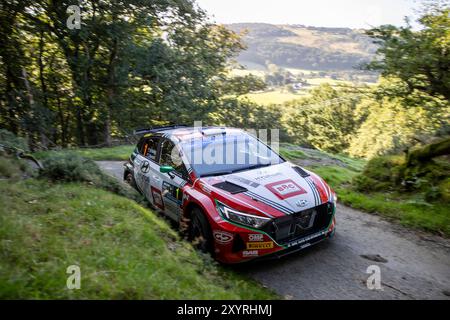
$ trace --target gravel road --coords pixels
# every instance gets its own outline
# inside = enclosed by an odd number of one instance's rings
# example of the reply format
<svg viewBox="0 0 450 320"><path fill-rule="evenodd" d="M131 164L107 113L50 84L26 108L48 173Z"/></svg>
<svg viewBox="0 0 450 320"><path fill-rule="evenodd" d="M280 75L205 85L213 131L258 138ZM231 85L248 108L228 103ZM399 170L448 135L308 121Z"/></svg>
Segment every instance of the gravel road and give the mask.
<svg viewBox="0 0 450 320"><path fill-rule="evenodd" d="M337 232L333 239L278 260L251 263L232 267L247 274L287 299L450 299L450 240L424 233L407 229L377 216L368 214L340 205L337 211ZM379 267L381 280L381 289L370 290L367 286L367 280L371 274L367 273L367 268L374 265ZM101 161L97 164L107 172L121 180L123 162L110 161Z"/></svg>

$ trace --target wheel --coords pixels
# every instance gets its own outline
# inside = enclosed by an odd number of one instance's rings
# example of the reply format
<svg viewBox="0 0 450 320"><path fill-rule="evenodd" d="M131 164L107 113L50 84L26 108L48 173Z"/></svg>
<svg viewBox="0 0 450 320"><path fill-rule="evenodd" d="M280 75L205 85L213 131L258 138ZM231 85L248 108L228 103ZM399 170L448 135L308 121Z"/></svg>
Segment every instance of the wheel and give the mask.
<svg viewBox="0 0 450 320"><path fill-rule="evenodd" d="M213 252L212 238L212 234L210 226L206 218L201 210L197 208L194 208L191 213L191 221L189 231L189 239L197 249L204 253L208 253L212 254Z"/></svg>
<svg viewBox="0 0 450 320"><path fill-rule="evenodd" d="M137 190L137 186L136 185L133 174L131 172L127 172L126 176L125 177L125 182L135 189Z"/></svg>

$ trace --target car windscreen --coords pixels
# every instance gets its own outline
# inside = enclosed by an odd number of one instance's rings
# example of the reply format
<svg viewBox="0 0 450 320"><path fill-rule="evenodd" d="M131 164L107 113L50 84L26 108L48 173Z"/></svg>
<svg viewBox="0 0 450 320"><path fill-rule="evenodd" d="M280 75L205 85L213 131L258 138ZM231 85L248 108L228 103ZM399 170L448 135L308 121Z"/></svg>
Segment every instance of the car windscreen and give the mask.
<svg viewBox="0 0 450 320"><path fill-rule="evenodd" d="M281 163L285 161L268 147L257 139L247 134L237 135L228 135L224 134L222 135L204 136L204 137L182 142L181 147L188 160L196 174L201 177L228 174Z"/></svg>

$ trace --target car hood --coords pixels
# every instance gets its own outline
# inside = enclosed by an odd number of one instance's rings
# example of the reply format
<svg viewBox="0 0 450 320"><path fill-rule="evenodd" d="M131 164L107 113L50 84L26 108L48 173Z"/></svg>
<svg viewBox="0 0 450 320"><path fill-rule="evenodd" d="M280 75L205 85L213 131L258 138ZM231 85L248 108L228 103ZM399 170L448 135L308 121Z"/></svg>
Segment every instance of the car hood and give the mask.
<svg viewBox="0 0 450 320"><path fill-rule="evenodd" d="M231 174L218 177L203 178L202 181L207 184L212 190L226 196L227 200L233 201L233 199L241 201L245 200L247 204L253 207L259 205L259 208L265 208L270 207L270 211L274 216L287 215L312 208L326 202L333 201L332 192L328 185L319 177L315 174L300 167L294 165L288 162L280 164Z"/></svg>

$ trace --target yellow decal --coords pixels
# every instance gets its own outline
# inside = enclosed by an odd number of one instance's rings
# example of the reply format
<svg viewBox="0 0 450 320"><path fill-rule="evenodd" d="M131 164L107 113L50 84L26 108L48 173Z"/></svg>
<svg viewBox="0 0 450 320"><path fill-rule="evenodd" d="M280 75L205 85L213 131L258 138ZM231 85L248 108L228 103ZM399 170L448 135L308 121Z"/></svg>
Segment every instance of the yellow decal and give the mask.
<svg viewBox="0 0 450 320"><path fill-rule="evenodd" d="M248 250L261 249L269 249L273 248L274 245L273 242L250 242L248 243L247 244L247 248Z"/></svg>

